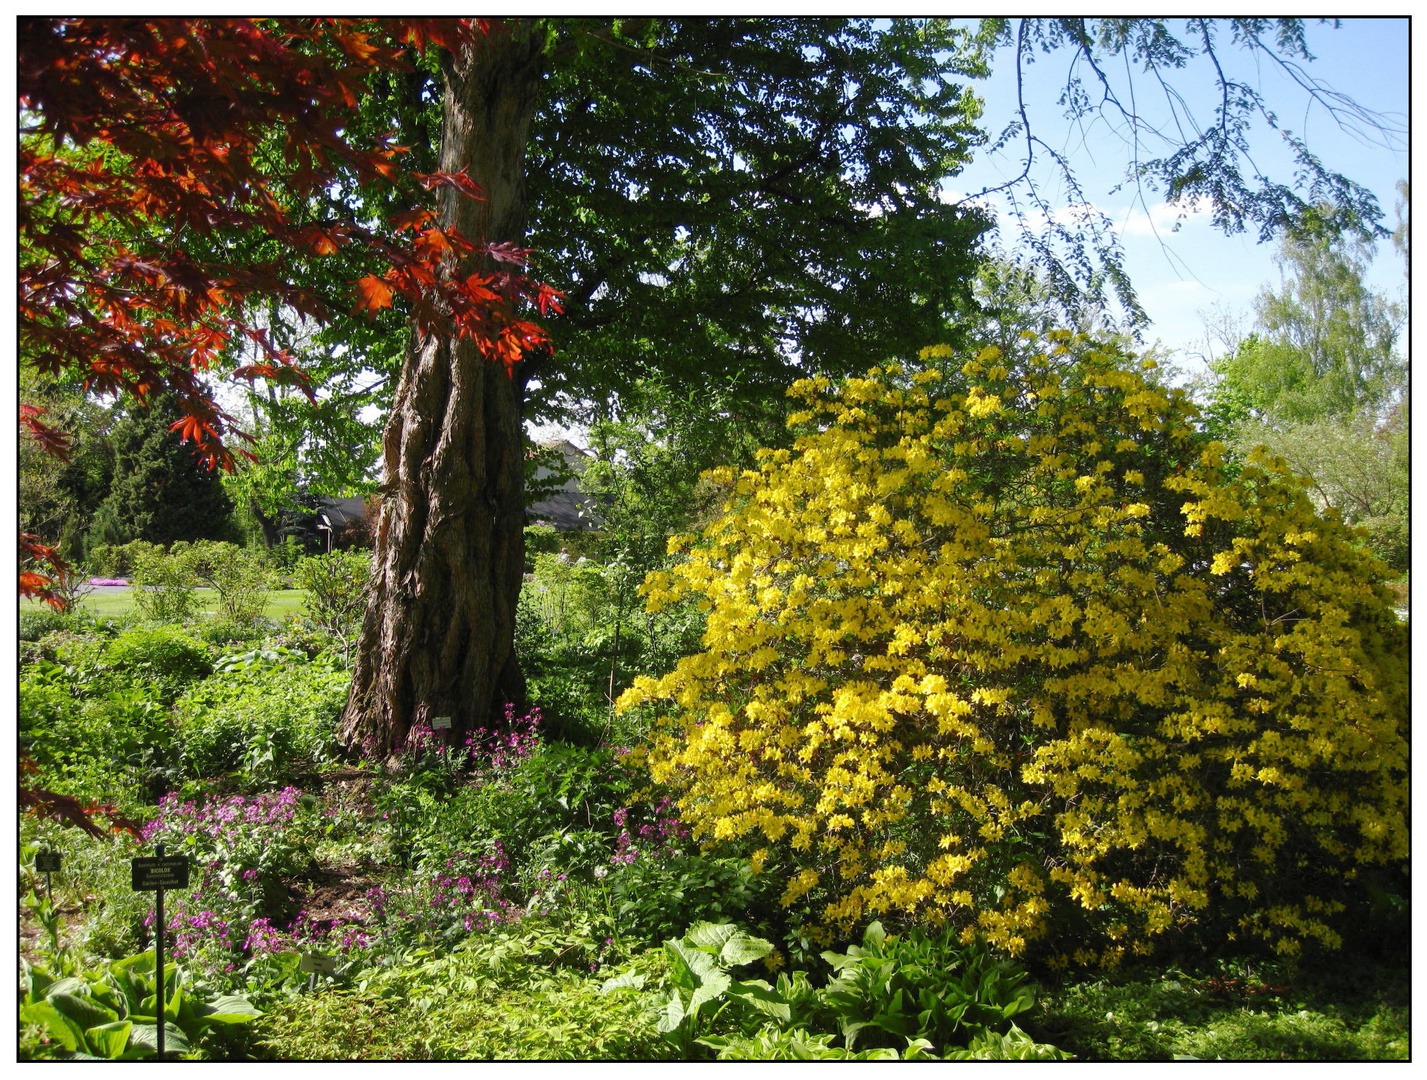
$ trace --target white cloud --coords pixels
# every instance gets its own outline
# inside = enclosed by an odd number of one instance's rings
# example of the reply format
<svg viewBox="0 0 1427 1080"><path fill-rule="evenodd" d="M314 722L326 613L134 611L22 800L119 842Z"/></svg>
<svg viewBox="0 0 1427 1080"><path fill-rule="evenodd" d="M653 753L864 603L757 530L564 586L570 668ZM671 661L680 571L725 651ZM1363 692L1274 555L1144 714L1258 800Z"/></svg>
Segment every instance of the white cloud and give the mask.
<svg viewBox="0 0 1427 1080"><path fill-rule="evenodd" d="M1114 211L1109 216L1118 223L1121 236L1165 236L1172 234L1177 223L1183 226L1210 223L1211 202L1207 197L1198 196L1175 204L1161 202L1153 204L1145 211L1143 207L1130 207Z"/></svg>
<svg viewBox="0 0 1427 1080"><path fill-rule="evenodd" d="M1093 222L1102 216L1109 219L1122 237L1166 237L1174 233L1176 222L1182 222L1181 227L1210 224L1211 203L1206 197L1200 196L1174 204L1160 202L1151 204L1147 211L1141 206L1107 207L1088 202L1060 206L1047 214L1023 204L1024 227L1033 233L1043 232L1051 223L1069 227ZM987 210L1006 228L1019 232L1019 225L1011 221L1010 206L1000 193L970 197L967 193L944 186L939 195L943 203L977 206Z"/></svg>

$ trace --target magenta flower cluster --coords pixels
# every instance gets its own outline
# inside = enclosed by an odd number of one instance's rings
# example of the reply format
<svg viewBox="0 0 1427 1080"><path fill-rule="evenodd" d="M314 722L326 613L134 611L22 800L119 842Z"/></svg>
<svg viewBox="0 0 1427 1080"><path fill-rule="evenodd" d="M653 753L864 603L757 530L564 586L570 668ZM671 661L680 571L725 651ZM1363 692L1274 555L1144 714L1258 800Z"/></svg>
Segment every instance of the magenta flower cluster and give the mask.
<svg viewBox="0 0 1427 1080"><path fill-rule="evenodd" d="M290 786L277 792L261 794L250 800L240 796L201 805L192 801L180 802L179 793L171 792L160 800L158 816L142 828L141 833L144 842L186 837L205 838L218 841L235 838L249 826L288 825L295 817L301 792Z"/></svg>
<svg viewBox="0 0 1427 1080"><path fill-rule="evenodd" d="M143 827L140 834L146 843L165 843L169 854L189 854L191 861L190 890L173 891L165 920L175 959L206 959L215 970L230 970L248 947L256 922L268 927L267 910L282 892L281 879L297 868L301 843L294 825L301 807L301 792L289 787L247 799L241 795L200 804L171 792L161 800L157 816ZM152 914L144 925L152 929Z"/></svg>
<svg viewBox="0 0 1427 1080"><path fill-rule="evenodd" d="M256 957L282 952L322 949L326 951L364 949L372 942L369 933L360 922L343 920L311 920L304 910L283 930L264 917L253 920L243 947L247 954Z"/></svg>
<svg viewBox="0 0 1427 1080"><path fill-rule="evenodd" d="M654 809L652 822L638 825L631 831L629 820L631 809L627 807L616 810L612 816L619 831L616 838L616 850L611 862L626 865L633 863L642 856L657 858L677 851L679 844L688 839L690 832L673 813L673 800L667 797L661 800Z"/></svg>
<svg viewBox="0 0 1427 1080"><path fill-rule="evenodd" d="M402 771L412 772L433 769L442 772L456 772L464 765L464 754L447 745L425 721L419 721L409 729L405 738L399 742L396 748L396 758Z"/></svg>
<svg viewBox="0 0 1427 1080"><path fill-rule="evenodd" d="M477 771L501 773L512 770L534 755L541 743L538 729L542 719L540 708L534 707L524 718L516 718L514 704L506 704L503 730L492 731L485 728L472 729L466 744L472 765Z"/></svg>
<svg viewBox="0 0 1427 1080"><path fill-rule="evenodd" d="M381 887L370 889L366 895L373 919L388 926L402 926L413 930L440 933L459 926L468 932L479 932L516 919L520 912L502 893L509 880L510 862L499 841L495 841L486 854L454 853L434 874L395 895Z"/></svg>
<svg viewBox="0 0 1427 1080"><path fill-rule="evenodd" d="M483 774L508 772L532 756L540 746L539 726L541 722L540 708L533 708L525 717L517 717L514 705L508 703L505 707L504 724L494 730L483 727L472 729L461 748L452 747L423 720L413 725L397 746L396 757L399 767L408 772L431 769L453 773L469 768Z"/></svg>

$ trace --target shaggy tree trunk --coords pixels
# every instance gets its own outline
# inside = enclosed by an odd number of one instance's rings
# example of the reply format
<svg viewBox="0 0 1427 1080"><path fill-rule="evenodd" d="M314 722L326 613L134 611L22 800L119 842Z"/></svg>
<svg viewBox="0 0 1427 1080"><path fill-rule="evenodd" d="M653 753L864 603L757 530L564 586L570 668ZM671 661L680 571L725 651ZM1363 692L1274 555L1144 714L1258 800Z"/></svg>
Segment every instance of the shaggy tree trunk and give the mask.
<svg viewBox="0 0 1427 1080"><path fill-rule="evenodd" d="M470 728L489 725L493 711L522 693L513 651L515 612L523 572L524 480L521 415L522 383L483 355L472 341L431 335L422 343L414 334L384 437L385 480L374 545L372 594L360 636L352 686L339 731L346 746L384 755L400 747L412 725L450 716L449 740L459 746ZM540 48L524 34L488 36L446 63L441 170L466 171L482 190L483 201L461 198L443 188L442 223L475 240L521 241L524 231L524 161L527 138L541 80Z"/></svg>

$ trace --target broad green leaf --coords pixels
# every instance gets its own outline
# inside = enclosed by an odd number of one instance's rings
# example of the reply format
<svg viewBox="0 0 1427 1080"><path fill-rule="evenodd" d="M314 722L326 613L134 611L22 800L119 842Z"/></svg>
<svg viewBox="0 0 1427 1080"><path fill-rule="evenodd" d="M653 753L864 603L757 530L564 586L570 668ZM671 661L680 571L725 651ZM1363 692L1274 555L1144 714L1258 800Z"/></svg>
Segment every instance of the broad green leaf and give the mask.
<svg viewBox="0 0 1427 1080"><path fill-rule="evenodd" d="M55 981L52 975L40 968L34 967L25 963L25 975L27 990L27 998L30 1003L44 998L46 989Z"/></svg>
<svg viewBox="0 0 1427 1080"><path fill-rule="evenodd" d="M110 970L116 972L152 973L156 965L156 959L152 951L147 950L113 962L110 966Z"/></svg>
<svg viewBox="0 0 1427 1080"><path fill-rule="evenodd" d="M910 1041L901 1056L901 1060L936 1060L938 1056L934 1053L935 1045L925 1038L918 1038Z"/></svg>
<svg viewBox="0 0 1427 1080"><path fill-rule="evenodd" d="M128 1020L123 1020L89 1028L84 1033L91 1050L98 1056L110 1060L118 1059L124 1052L128 1044L132 1024Z"/></svg>
<svg viewBox="0 0 1427 1080"><path fill-rule="evenodd" d="M764 939L753 937L741 931L725 943L719 953L719 958L726 966L739 966L761 959L773 951L773 945Z"/></svg>
<svg viewBox="0 0 1427 1080"><path fill-rule="evenodd" d="M196 1018L203 1024L222 1023L228 1024L248 1022L262 1015L246 998L230 995L215 999L211 1002L199 1004L195 1007Z"/></svg>
<svg viewBox="0 0 1427 1080"><path fill-rule="evenodd" d="M86 996L64 993L50 993L46 1000L56 1008L70 1018L82 1029L106 1024L119 1019L117 1013L100 1005Z"/></svg>
<svg viewBox="0 0 1427 1080"><path fill-rule="evenodd" d="M661 1034L667 1034L678 1029L686 1014L679 994L675 992L671 996L664 1009L661 1013L656 1024L656 1031Z"/></svg>
<svg viewBox="0 0 1427 1080"><path fill-rule="evenodd" d="M839 1025L845 1044L850 1051L854 1047L857 1035L864 1028L871 1026L870 1022L864 1021L841 1020Z"/></svg>
<svg viewBox="0 0 1427 1080"><path fill-rule="evenodd" d="M696 987L719 970L715 958L708 953L698 949L689 947L680 941L670 940L665 943L666 952L677 969L681 971L688 980L688 988Z"/></svg>
<svg viewBox="0 0 1427 1080"><path fill-rule="evenodd" d="M19 1011L21 1021L37 1024L45 1028L50 1037L60 1044L65 1050L74 1051L86 1048L82 1029L74 1021L59 1010L48 999L22 1006Z"/></svg>
<svg viewBox="0 0 1427 1080"><path fill-rule="evenodd" d="M189 1018L192 1011L181 984L176 979L174 984L171 988L166 984L168 995L165 1004L165 1018L174 1022Z"/></svg>
<svg viewBox="0 0 1427 1080"><path fill-rule="evenodd" d="M627 972L604 981L600 993L606 994L620 988L630 988L638 990L644 987L646 980L646 975L639 973Z"/></svg>
<svg viewBox="0 0 1427 1080"><path fill-rule="evenodd" d="M1006 1019L1033 1008L1035 997L1034 990L1029 987L1023 987L1018 991L1016 996L1002 1007L1001 1012Z"/></svg>
<svg viewBox="0 0 1427 1080"><path fill-rule="evenodd" d="M675 968L682 968L684 988L693 991L685 1010L690 1015L696 1014L702 1005L721 996L732 981L731 977L719 968L714 957L700 949L688 947L682 941L666 941L666 950L675 962Z"/></svg>
<svg viewBox="0 0 1427 1080"><path fill-rule="evenodd" d="M851 1060L866 1061L894 1061L901 1060L896 1049L883 1047L866 1050L852 1056Z"/></svg>
<svg viewBox="0 0 1427 1080"><path fill-rule="evenodd" d="M151 1055L157 1051L157 1026L152 1024L135 1024L130 1034L130 1045L146 1048ZM178 1026L167 1022L164 1026L165 1036L165 1052L185 1053L190 1049L187 1035Z"/></svg>
<svg viewBox="0 0 1427 1080"><path fill-rule="evenodd" d="M711 971L701 984L695 990L687 1006L687 1011L691 1014L695 1014L705 1003L720 998L727 991L733 980L727 973L715 969Z"/></svg>
<svg viewBox="0 0 1427 1080"><path fill-rule="evenodd" d="M45 990L44 996L51 998L57 995L74 995L83 994L87 989L87 984L82 978L68 977L49 982Z"/></svg>
<svg viewBox="0 0 1427 1080"><path fill-rule="evenodd" d="M791 1020L790 1004L766 983L760 980L732 981L725 991L732 997L736 997L746 1002L756 1010L786 1022Z"/></svg>
<svg viewBox="0 0 1427 1080"><path fill-rule="evenodd" d="M739 928L733 924L716 924L704 921L691 925L685 935L684 942L694 947L717 953L727 941L739 932Z"/></svg>
<svg viewBox="0 0 1427 1080"><path fill-rule="evenodd" d="M820 954L821 958L831 966L840 974L844 968L855 963L860 957L855 955L839 953L827 949Z"/></svg>

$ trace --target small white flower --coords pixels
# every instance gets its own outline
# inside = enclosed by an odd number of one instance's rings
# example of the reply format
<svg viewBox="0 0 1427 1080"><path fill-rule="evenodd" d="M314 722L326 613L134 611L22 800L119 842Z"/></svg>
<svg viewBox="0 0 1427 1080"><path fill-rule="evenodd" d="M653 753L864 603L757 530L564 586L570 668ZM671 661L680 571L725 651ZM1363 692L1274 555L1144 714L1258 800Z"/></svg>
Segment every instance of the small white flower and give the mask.
<svg viewBox="0 0 1427 1080"><path fill-rule="evenodd" d="M595 867L593 872L596 879L602 879L608 875L608 868L603 866Z"/></svg>

